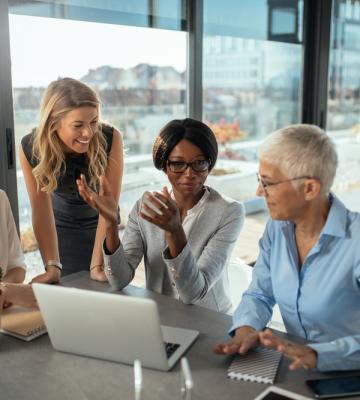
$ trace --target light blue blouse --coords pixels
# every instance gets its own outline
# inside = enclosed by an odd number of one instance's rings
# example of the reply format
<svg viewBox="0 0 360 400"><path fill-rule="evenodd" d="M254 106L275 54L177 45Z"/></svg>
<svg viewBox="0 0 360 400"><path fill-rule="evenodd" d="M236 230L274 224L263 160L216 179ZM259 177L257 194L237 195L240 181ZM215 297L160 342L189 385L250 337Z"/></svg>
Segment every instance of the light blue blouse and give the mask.
<svg viewBox="0 0 360 400"><path fill-rule="evenodd" d="M360 214L347 210L343 203L334 196L330 195L331 209L318 241L310 251L300 270L295 239L294 224L288 221L269 221L260 243L260 254L254 268L252 282L243 297L233 316L233 324L230 334L238 327L248 325L258 330L262 330L271 318L273 304L278 304L288 333L298 336L315 343L310 345L318 354L317 366L320 371L335 370L360 369Z"/></svg>

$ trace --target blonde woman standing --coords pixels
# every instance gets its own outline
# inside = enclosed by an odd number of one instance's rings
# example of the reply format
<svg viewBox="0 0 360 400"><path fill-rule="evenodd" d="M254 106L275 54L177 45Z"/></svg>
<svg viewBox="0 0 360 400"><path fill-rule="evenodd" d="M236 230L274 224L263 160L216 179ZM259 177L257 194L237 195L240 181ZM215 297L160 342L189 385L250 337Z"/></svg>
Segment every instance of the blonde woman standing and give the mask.
<svg viewBox="0 0 360 400"><path fill-rule="evenodd" d="M100 121L100 104L97 95L91 88L79 81L69 78L63 78L50 83L43 96L40 112L40 121L38 127L22 139L20 150L20 160L32 209L32 220L35 234L45 266L45 273L35 278L36 282L58 282L61 274L65 275L83 270L90 270L91 278L97 280L106 280L103 268L102 243L105 236L105 224L102 217L82 200L77 191L76 180L82 174L86 175L93 189L98 187L98 177L105 174L118 201L120 192L123 169L123 149L121 135L116 129Z"/></svg>

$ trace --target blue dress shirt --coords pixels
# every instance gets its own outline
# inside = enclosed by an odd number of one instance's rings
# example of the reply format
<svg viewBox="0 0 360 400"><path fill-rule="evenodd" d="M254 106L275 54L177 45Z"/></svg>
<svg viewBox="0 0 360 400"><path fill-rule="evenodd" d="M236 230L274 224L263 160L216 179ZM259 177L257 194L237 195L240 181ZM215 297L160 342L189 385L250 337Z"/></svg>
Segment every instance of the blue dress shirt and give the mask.
<svg viewBox="0 0 360 400"><path fill-rule="evenodd" d="M360 214L347 210L343 203L334 196L330 195L331 207L325 224L318 240L306 257L300 269L295 237L294 224L288 221L279 221L269 220L260 243L260 255L254 267L252 280L233 316L233 324L230 335L239 327L247 325L261 331L271 319L273 305L278 304L288 333L301 337L313 343L308 345L318 353L317 367L320 371L337 370L360 369Z"/></svg>

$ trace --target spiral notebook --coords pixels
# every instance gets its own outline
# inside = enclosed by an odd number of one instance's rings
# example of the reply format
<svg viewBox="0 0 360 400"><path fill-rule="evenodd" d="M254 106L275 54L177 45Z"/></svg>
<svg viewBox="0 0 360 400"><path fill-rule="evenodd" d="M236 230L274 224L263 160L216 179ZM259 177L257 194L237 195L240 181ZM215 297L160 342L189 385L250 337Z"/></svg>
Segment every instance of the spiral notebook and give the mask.
<svg viewBox="0 0 360 400"><path fill-rule="evenodd" d="M269 384L273 384L276 376L281 357L281 353L277 352L276 350L268 349L261 347L256 347L244 355L237 355L232 362L228 369L228 376L229 378L253 382Z"/></svg>
<svg viewBox="0 0 360 400"><path fill-rule="evenodd" d="M17 338L26 341L30 341L46 333L47 331L39 309L35 308L25 308L17 306L13 306L3 310L1 317L1 327L0 332Z"/></svg>

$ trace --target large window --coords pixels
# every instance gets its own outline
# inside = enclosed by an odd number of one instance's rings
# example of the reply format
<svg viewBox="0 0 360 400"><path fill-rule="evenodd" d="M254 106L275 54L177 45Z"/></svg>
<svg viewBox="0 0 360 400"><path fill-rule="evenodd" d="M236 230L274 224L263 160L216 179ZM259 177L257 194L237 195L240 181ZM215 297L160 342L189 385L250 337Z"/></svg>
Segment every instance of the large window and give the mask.
<svg viewBox="0 0 360 400"><path fill-rule="evenodd" d="M202 119L215 130L220 147L219 161L209 179L209 184L224 194L245 202L248 212L263 209L263 201L255 201L258 144L267 134L285 125L301 122L302 117L311 123L321 108L316 100L310 118L304 117L302 93L304 69L309 75L316 70L310 58L303 60L303 55L319 35L308 27L316 15L322 23L327 21L311 0L191 0L9 0L10 38L16 144L37 124L41 96L48 83L62 75L84 80L98 92L102 102L103 117L122 131L126 150L125 171L121 196L121 208L123 221L134 202L145 189L161 187L167 178L152 167L150 152L154 137L161 126L171 119L199 113L202 98ZM340 165L334 188L351 208L359 208L360 180L360 1L333 0L329 66L327 130L338 146ZM22 231L31 226L31 212L21 172L18 168L18 182L20 225ZM304 96L312 100L325 96L325 84L313 88L305 85ZM202 53L197 52L199 30L193 29L198 17L202 22ZM259 217L256 230L260 233L264 218ZM327 52L323 51L318 54L323 62ZM308 35L303 38L303 21ZM202 70L196 62L202 58ZM200 105L187 104L188 93L191 102ZM195 86L187 87L188 79ZM202 86L202 93L196 91Z"/></svg>
<svg viewBox="0 0 360 400"><path fill-rule="evenodd" d="M139 196L150 186L157 188L162 177L152 167L151 150L154 138L164 124L174 118L184 118L186 114L186 56L187 33L181 30L184 26L182 5L180 1L154 2L152 11L147 10L148 2L102 2L94 14L87 1L64 1L53 3L44 1L32 2L14 2L9 15L16 147L20 144L22 137L30 132L38 123L40 102L45 87L56 78L69 76L85 82L97 91L101 99L103 119L115 125L123 134L126 154L124 175L121 197L121 212L124 223L131 208ZM31 209L22 174L18 163L18 182L20 226L26 251L36 247L33 241L31 229ZM41 265L39 255L27 253L28 265Z"/></svg>
<svg viewBox="0 0 360 400"><path fill-rule="evenodd" d="M331 44L329 66L328 99L327 130L337 144L340 162L335 187L335 189L351 209L359 210L360 182L360 1L334 0L331 36Z"/></svg>
<svg viewBox="0 0 360 400"><path fill-rule="evenodd" d="M256 174L258 169L257 148L260 141L267 135L278 128L301 121L301 93L302 57L303 51L302 42L303 2L296 0L227 0L220 2L216 0L204 0L203 75L203 118L213 129L220 145L219 161L212 175L208 178L211 185L224 194L236 199L244 201L247 213L244 229L238 240L233 254L234 258L240 257L248 263L255 260L258 252L257 243L262 233L266 219L266 207L262 198L256 198L257 181ZM248 215L258 211L263 212L253 215Z"/></svg>
<svg viewBox="0 0 360 400"><path fill-rule="evenodd" d="M300 86L302 67L302 1L287 1L249 0L241 1L227 0L220 3L215 0L204 0L203 80L204 119L214 130L221 145L221 153L220 170L213 180L221 185L223 181L227 181L228 195L243 200L254 197L257 184L255 174L257 168L256 152L258 141L271 132L286 125L300 122L301 95ZM226 174L225 178L220 176Z"/></svg>

